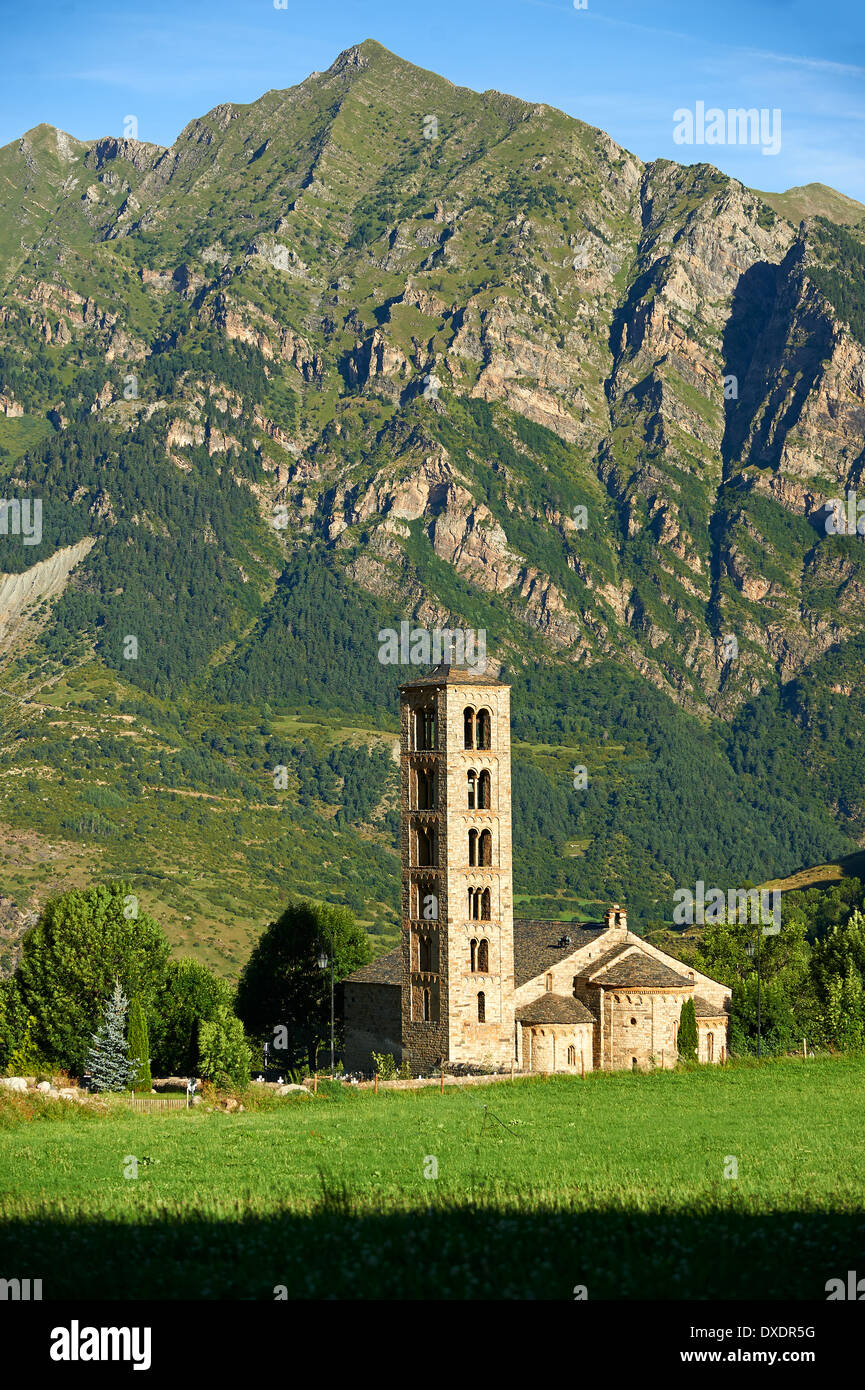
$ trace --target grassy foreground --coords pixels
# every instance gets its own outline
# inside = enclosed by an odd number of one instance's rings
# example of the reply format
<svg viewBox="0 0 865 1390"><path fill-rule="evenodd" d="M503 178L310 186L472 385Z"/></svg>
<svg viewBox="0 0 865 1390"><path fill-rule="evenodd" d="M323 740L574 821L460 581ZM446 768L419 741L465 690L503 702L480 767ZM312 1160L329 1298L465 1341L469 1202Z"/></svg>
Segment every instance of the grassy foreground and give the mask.
<svg viewBox="0 0 865 1390"><path fill-rule="evenodd" d="M689 1073L619 1074L523 1081L483 1087L374 1094L326 1086L316 1098L285 1099L239 1115L198 1110L138 1116L113 1108L102 1116L50 1102L27 1106L10 1096L0 1109L0 1273L44 1280L44 1297L272 1298L278 1285L292 1298L573 1298L576 1285L586 1285L588 1298L825 1298L825 1281L862 1264L865 1230L861 1121L865 1060L839 1058L702 1068ZM123 1177L136 1157L138 1178Z"/></svg>

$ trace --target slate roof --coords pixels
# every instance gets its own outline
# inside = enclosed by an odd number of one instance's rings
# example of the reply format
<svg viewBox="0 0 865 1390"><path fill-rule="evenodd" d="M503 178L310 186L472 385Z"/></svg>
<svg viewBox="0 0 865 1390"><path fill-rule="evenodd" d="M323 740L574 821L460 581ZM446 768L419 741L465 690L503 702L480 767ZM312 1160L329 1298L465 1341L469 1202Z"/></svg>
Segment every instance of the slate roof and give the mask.
<svg viewBox="0 0 865 1390"><path fill-rule="evenodd" d="M635 987L680 989L692 987L693 983L687 976L678 973L661 962L640 952L636 952L614 962L599 975L593 974L591 982L606 989Z"/></svg>
<svg viewBox="0 0 865 1390"><path fill-rule="evenodd" d="M428 674L400 684L399 689L403 690L412 688L459 684L470 685L495 685L502 686L506 684L488 672L475 668L441 663Z"/></svg>
<svg viewBox="0 0 865 1390"><path fill-rule="evenodd" d="M601 924L589 924L577 925L568 922L528 919L514 919L514 949L515 987L519 988L523 984L542 974L552 966L603 935L609 929ZM559 945L562 936L571 936L570 944Z"/></svg>
<svg viewBox="0 0 865 1390"><path fill-rule="evenodd" d="M594 1023L594 1017L582 1002L572 997L560 995L552 992L546 992L537 999L517 1009L515 1015L517 1021L530 1024L551 1023L580 1023L587 1022Z"/></svg>
<svg viewBox="0 0 865 1390"><path fill-rule="evenodd" d="M347 977L347 982L355 983L384 984L401 987L403 966L402 946L378 957L373 961L357 970Z"/></svg>
<svg viewBox="0 0 865 1390"><path fill-rule="evenodd" d="M729 1006L723 1006L719 1008L710 1004L705 998L695 995L694 998L695 1012L697 1017L710 1018L717 1018L726 1017L729 1011Z"/></svg>

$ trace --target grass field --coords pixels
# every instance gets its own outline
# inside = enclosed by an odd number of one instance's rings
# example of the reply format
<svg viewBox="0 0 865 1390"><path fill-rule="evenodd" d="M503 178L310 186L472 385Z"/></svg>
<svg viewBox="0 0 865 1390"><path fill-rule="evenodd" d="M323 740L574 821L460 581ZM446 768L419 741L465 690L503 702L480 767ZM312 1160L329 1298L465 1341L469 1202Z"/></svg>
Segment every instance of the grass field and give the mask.
<svg viewBox="0 0 865 1390"><path fill-rule="evenodd" d="M44 1297L271 1298L279 1285L293 1298L570 1298L579 1284L594 1298L823 1298L826 1280L862 1265L865 1227L861 1110L865 1061L841 1058L701 1068L689 1073L619 1074L506 1082L499 1085L375 1094L325 1086L318 1096L269 1102L269 1107L237 1114L198 1110L139 1116L117 1109L100 1116L42 1101L39 1116L17 1096L4 1099L0 1115L0 1267L6 1276L43 1278ZM138 1159L138 1178L123 1177L132 1155Z"/></svg>

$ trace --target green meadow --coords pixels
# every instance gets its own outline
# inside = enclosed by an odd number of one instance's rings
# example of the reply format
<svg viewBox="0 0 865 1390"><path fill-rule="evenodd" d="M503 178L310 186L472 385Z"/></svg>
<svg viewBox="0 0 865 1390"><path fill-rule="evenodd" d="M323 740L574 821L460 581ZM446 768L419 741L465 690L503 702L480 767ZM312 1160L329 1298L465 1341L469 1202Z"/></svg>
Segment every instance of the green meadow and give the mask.
<svg viewBox="0 0 865 1390"><path fill-rule="evenodd" d="M524 1080L499 1084L372 1093L324 1083L317 1095L279 1100L251 1093L242 1114L199 1108L151 1115L133 1114L118 1100L101 1113L68 1104L9 1096L0 1101L0 1265L5 1276L43 1278L44 1298L274 1298L279 1288L290 1298L574 1298L574 1288L585 1285L588 1298L825 1298L825 1281L862 1265L865 1253L862 1103L865 1069L863 1058L838 1058L742 1064L675 1072Z"/></svg>

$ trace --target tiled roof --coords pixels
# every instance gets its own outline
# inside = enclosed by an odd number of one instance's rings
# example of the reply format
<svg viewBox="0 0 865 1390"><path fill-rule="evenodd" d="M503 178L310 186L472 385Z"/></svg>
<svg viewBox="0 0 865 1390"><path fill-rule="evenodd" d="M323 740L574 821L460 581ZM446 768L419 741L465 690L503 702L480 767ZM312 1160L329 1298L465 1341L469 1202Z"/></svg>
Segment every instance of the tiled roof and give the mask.
<svg viewBox="0 0 865 1390"><path fill-rule="evenodd" d="M378 957L370 963L358 969L346 978L346 982L366 984L384 984L398 986L402 985L403 963L402 946Z"/></svg>
<svg viewBox="0 0 865 1390"><path fill-rule="evenodd" d="M612 988L626 988L630 986L643 986L647 988L666 988L679 990L692 987L693 981L653 958L638 951L614 962L599 975L592 974L592 983L607 989Z"/></svg>
<svg viewBox="0 0 865 1390"><path fill-rule="evenodd" d="M402 690L420 687L460 684L469 685L504 685L492 673L475 668L462 666L452 666L442 662L428 674L403 683L398 688Z"/></svg>
<svg viewBox="0 0 865 1390"><path fill-rule="evenodd" d="M547 1023L571 1023L594 1022L593 1016L582 1002L572 997L560 995L552 992L546 992L537 999L517 1009L515 1015L517 1021L530 1024Z"/></svg>
<svg viewBox="0 0 865 1390"><path fill-rule="evenodd" d="M527 919L514 919L514 949L515 983L516 988L542 974L552 966L603 935L608 930L603 924L587 924L577 925L568 922ZM558 944L564 936L570 936L570 944Z"/></svg>
<svg viewBox="0 0 865 1390"><path fill-rule="evenodd" d="M726 1017L730 1007L722 1005L721 1007L712 1006L707 1000L701 996L695 994L694 998L695 1012L697 1017L710 1018L719 1018Z"/></svg>

